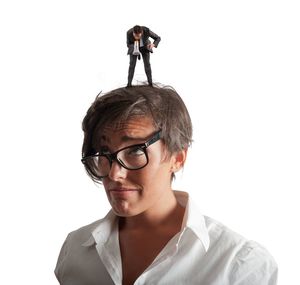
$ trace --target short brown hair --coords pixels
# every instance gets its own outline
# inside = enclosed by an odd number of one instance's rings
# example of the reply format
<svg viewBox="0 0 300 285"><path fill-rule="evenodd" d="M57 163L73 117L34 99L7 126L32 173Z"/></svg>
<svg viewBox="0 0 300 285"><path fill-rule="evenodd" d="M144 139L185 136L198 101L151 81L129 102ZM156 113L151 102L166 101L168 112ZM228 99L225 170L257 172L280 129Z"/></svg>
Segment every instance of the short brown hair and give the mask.
<svg viewBox="0 0 300 285"><path fill-rule="evenodd" d="M139 34L143 32L143 30L141 26L137 25L136 24L133 28L133 32L136 34Z"/></svg>
<svg viewBox="0 0 300 285"><path fill-rule="evenodd" d="M189 147L192 142L192 123L187 109L182 99L172 87L168 86L160 86L156 85L152 87L145 85L140 85L129 88L119 88L111 91L103 95L99 94L88 110L82 124L82 128L84 133L84 139L82 149L82 155L83 157L97 153L100 149L97 149L97 140L101 137L101 133L104 127L108 125L115 124L126 121L134 116L150 117L153 121L153 125L157 130L161 130L161 138L169 155ZM87 169L88 173L94 181L99 180L92 176Z"/></svg>

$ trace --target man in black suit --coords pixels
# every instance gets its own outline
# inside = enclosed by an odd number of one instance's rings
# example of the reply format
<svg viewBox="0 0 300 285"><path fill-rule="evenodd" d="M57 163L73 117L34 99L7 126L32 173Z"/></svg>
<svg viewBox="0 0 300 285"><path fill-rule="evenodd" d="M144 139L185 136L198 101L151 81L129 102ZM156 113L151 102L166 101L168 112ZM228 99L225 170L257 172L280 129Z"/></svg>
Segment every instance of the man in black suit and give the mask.
<svg viewBox="0 0 300 285"><path fill-rule="evenodd" d="M152 54L152 48L157 47L159 43L161 38L147 27L137 25L127 31L127 41L128 53L130 57L130 61L128 73L128 82L127 87L131 86L137 59L138 57L140 60L140 55L142 55L144 64L145 71L149 85L152 86L152 75L150 61L150 51ZM150 36L154 41L153 43L149 40Z"/></svg>

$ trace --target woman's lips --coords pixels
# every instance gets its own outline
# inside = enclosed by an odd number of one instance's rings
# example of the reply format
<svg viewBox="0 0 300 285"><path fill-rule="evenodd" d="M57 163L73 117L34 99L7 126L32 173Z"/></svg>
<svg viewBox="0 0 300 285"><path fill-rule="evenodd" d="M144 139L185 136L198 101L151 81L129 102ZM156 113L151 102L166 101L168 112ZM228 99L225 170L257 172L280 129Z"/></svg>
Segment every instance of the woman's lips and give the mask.
<svg viewBox="0 0 300 285"><path fill-rule="evenodd" d="M111 191L118 192L127 191L138 191L138 189L130 188L125 188L121 187L123 188L112 188L108 190Z"/></svg>
<svg viewBox="0 0 300 285"><path fill-rule="evenodd" d="M131 195L131 194L139 191L138 189L128 188L111 188L113 189L109 189L109 193L114 196L122 196L122 197L126 196Z"/></svg>

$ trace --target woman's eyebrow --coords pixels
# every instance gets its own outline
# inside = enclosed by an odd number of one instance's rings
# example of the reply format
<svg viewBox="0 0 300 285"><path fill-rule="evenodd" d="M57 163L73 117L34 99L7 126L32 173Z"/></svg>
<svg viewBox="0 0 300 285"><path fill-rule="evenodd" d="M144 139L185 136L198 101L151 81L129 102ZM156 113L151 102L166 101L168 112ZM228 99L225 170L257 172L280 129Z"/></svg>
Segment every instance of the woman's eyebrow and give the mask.
<svg viewBox="0 0 300 285"><path fill-rule="evenodd" d="M144 137L134 137L127 135L125 135L121 137L121 141L123 142L132 141L139 141L148 140Z"/></svg>

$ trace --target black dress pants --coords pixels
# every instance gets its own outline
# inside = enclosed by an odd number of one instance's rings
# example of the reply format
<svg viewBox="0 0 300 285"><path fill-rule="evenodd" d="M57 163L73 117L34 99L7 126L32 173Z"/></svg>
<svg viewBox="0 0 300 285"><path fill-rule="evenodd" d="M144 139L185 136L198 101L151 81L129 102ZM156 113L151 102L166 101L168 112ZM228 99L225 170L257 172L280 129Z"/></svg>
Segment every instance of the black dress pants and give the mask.
<svg viewBox="0 0 300 285"><path fill-rule="evenodd" d="M147 78L149 84L152 84L152 74L150 62L150 52L146 51L148 52L141 52L142 58L143 58L144 66L145 71ZM131 85L133 79L136 63L138 56L136 55L131 55L130 53L130 60L128 74L128 85Z"/></svg>

